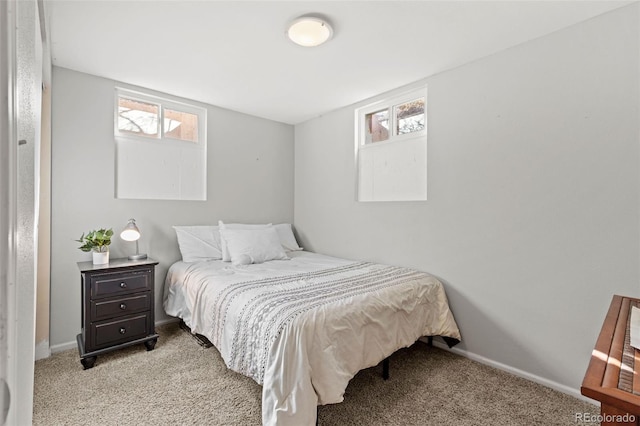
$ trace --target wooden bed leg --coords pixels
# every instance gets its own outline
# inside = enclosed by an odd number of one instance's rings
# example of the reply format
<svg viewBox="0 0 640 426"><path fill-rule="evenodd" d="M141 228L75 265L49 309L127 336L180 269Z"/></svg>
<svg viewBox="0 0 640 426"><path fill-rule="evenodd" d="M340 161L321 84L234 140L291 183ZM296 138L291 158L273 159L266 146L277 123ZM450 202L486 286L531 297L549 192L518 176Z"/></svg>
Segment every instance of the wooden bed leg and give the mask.
<svg viewBox="0 0 640 426"><path fill-rule="evenodd" d="M388 380L389 378L389 357L388 357L383 360L383 371L382 376L384 380Z"/></svg>
<svg viewBox="0 0 640 426"><path fill-rule="evenodd" d="M432 347L433 345L433 336L428 336L428 342L427 342L429 347Z"/></svg>

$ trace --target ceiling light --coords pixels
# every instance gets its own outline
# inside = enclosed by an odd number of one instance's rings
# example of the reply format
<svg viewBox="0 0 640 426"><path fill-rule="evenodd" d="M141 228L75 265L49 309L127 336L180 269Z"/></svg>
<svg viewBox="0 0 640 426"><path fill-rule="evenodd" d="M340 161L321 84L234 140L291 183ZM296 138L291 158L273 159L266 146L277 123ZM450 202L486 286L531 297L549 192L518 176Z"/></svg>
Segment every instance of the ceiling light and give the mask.
<svg viewBox="0 0 640 426"><path fill-rule="evenodd" d="M327 21L317 17L311 16L303 16L291 22L286 33L289 38L296 44L306 47L314 47L322 44L330 39L333 34L333 30Z"/></svg>

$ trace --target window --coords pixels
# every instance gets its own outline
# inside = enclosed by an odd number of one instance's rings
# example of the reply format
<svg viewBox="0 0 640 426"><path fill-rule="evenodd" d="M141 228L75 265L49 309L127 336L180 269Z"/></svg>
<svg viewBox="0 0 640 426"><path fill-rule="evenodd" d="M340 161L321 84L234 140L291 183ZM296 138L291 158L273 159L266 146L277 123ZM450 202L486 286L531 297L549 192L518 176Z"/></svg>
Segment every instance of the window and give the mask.
<svg viewBox="0 0 640 426"><path fill-rule="evenodd" d="M116 144L116 198L142 199L206 200L206 113L206 109L176 101L118 88L116 93L114 129Z"/></svg>
<svg viewBox="0 0 640 426"><path fill-rule="evenodd" d="M159 137L158 127L160 107L159 105L139 101L120 96L118 98L118 130L123 133L153 137Z"/></svg>
<svg viewBox="0 0 640 426"><path fill-rule="evenodd" d="M425 117L424 108L426 98L422 97L417 99L377 111L365 114L365 143L370 143L386 141L393 137L407 134L420 132L425 129ZM393 126L394 132L390 135L389 109L393 111L392 117L395 124Z"/></svg>
<svg viewBox="0 0 640 426"><path fill-rule="evenodd" d="M420 132L425 129L425 98L423 97L400 105L396 106L396 134L400 135Z"/></svg>
<svg viewBox="0 0 640 426"><path fill-rule="evenodd" d="M389 116L388 109L383 110L370 113L365 115L366 125L366 143L385 141L389 139Z"/></svg>
<svg viewBox="0 0 640 426"><path fill-rule="evenodd" d="M356 124L356 148L358 175L358 201L411 201L427 199L427 161L426 144L427 138L426 115L426 87L419 89L357 109L355 114Z"/></svg>
<svg viewBox="0 0 640 426"><path fill-rule="evenodd" d="M165 116L163 121L164 125L164 131L165 137L169 137L181 140L193 142L198 142L198 115L186 112L173 110L169 109L165 109Z"/></svg>

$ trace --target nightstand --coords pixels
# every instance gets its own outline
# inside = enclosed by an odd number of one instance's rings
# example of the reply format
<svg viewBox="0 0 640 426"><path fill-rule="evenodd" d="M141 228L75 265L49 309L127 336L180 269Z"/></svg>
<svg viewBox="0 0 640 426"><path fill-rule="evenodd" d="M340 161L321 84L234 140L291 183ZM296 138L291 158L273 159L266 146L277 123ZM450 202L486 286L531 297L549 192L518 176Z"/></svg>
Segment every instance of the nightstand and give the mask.
<svg viewBox="0 0 640 426"><path fill-rule="evenodd" d="M86 370L93 367L98 355L136 344L144 344L148 351L153 350L159 336L155 334L154 321L154 272L157 261L150 259L134 261L124 259L112 259L108 264L95 265L91 262L77 262L81 275L81 317L82 331L77 336L77 343L82 365Z"/></svg>

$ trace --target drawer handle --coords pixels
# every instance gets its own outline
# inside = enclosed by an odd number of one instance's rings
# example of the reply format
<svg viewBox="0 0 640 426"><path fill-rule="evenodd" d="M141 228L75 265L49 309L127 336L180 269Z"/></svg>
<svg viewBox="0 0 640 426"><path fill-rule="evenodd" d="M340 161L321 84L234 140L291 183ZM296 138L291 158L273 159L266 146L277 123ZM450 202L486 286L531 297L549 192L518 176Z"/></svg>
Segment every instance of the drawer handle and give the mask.
<svg viewBox="0 0 640 426"><path fill-rule="evenodd" d="M119 307L120 307L121 310L125 310L127 306L126 305L125 303L121 303Z"/></svg>
<svg viewBox="0 0 640 426"><path fill-rule="evenodd" d="M119 286L121 287L119 288L126 288L127 286L128 285L124 282L121 282Z"/></svg>
<svg viewBox="0 0 640 426"><path fill-rule="evenodd" d="M123 327L121 327L119 331L121 333L119 334L124 334L126 333L126 329Z"/></svg>

